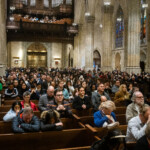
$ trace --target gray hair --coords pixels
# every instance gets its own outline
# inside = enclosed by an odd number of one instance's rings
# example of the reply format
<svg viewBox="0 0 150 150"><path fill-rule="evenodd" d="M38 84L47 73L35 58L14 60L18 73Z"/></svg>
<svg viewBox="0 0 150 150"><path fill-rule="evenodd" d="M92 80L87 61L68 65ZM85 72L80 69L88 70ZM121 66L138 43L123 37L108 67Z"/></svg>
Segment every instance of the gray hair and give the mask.
<svg viewBox="0 0 150 150"><path fill-rule="evenodd" d="M25 107L23 110L23 114L33 114L33 111L31 107Z"/></svg>
<svg viewBox="0 0 150 150"><path fill-rule="evenodd" d="M139 91L137 91L133 93L131 100L134 102L136 98L137 94L143 94Z"/></svg>
<svg viewBox="0 0 150 150"><path fill-rule="evenodd" d="M31 92L27 91L23 93L23 97L25 97L31 94L29 93Z"/></svg>

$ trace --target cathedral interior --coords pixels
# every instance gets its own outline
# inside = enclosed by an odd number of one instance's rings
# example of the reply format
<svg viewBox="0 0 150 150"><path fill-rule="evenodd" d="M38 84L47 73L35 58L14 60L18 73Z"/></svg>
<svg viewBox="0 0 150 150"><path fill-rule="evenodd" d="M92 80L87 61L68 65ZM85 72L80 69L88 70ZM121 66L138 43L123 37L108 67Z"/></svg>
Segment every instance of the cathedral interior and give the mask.
<svg viewBox="0 0 150 150"><path fill-rule="evenodd" d="M103 71L111 71L116 69L121 71L140 73L142 68L144 67L144 71L150 72L150 26L148 21L150 16L150 1L148 0L90 0L6 0L0 2L0 46L0 71L2 75L7 67L48 67L63 68L72 67L81 68L88 70L95 68L99 68Z"/></svg>

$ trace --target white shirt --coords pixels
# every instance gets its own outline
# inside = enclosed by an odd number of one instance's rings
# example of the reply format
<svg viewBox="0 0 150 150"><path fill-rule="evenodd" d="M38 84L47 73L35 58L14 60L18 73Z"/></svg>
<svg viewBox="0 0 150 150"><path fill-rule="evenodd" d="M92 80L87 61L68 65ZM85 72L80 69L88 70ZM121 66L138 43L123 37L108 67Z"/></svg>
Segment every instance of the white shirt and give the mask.
<svg viewBox="0 0 150 150"><path fill-rule="evenodd" d="M137 117L133 117L128 123L127 132L126 138L126 142L135 142L143 136L145 135L145 130L147 126L147 124L143 125L141 121L139 116L135 116Z"/></svg>

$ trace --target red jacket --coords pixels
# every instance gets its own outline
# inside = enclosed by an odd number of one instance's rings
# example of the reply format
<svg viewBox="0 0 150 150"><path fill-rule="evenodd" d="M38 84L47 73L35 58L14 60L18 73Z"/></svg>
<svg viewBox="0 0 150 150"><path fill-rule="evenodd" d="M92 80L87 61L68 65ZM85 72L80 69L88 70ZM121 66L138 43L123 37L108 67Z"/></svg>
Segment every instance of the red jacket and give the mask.
<svg viewBox="0 0 150 150"><path fill-rule="evenodd" d="M38 109L34 103L30 101L30 105L33 110L34 111L38 111ZM21 101L22 108L24 108L24 101L25 100Z"/></svg>

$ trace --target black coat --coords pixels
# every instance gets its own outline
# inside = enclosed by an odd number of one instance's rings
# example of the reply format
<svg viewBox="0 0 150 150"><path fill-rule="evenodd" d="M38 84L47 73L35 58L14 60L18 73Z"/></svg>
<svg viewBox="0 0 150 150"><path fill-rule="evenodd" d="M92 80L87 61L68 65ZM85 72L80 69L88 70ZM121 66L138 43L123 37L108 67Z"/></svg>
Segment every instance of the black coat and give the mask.
<svg viewBox="0 0 150 150"><path fill-rule="evenodd" d="M150 150L150 145L149 145L147 140L146 137L147 136L144 136L140 138L137 142L135 148L135 150Z"/></svg>
<svg viewBox="0 0 150 150"><path fill-rule="evenodd" d="M90 97L84 96L83 100L81 97L78 96L74 98L73 103L73 108L79 110L83 110L82 105L85 104L86 105L86 109L87 109L91 108L92 104L91 106L91 102L89 98Z"/></svg>

